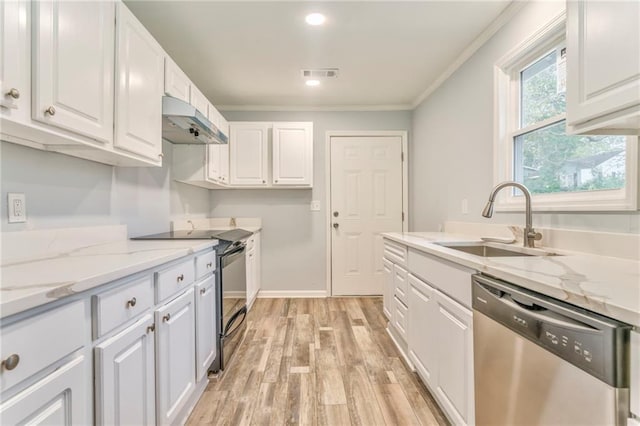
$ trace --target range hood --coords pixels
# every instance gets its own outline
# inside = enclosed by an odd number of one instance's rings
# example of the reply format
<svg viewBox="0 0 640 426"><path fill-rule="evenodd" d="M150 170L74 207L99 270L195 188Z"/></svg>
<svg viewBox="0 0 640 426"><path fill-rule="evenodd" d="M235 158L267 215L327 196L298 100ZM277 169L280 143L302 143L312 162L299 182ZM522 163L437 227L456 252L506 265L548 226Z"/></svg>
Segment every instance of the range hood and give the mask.
<svg viewBox="0 0 640 426"><path fill-rule="evenodd" d="M175 144L228 144L228 137L224 134L199 111L193 106L182 100L164 95L163 102L162 137L168 141Z"/></svg>

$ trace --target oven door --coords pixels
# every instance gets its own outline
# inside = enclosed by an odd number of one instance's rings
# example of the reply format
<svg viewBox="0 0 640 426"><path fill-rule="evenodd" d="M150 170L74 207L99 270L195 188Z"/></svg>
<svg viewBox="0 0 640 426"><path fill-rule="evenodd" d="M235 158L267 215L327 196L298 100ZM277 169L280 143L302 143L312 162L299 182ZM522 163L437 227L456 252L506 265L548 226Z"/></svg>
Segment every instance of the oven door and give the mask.
<svg viewBox="0 0 640 426"><path fill-rule="evenodd" d="M245 245L243 244L225 254L221 257L222 316L221 341L222 356L220 368L224 369L230 359L240 344L244 336L246 328L246 323L245 321L247 312L246 301L246 254Z"/></svg>

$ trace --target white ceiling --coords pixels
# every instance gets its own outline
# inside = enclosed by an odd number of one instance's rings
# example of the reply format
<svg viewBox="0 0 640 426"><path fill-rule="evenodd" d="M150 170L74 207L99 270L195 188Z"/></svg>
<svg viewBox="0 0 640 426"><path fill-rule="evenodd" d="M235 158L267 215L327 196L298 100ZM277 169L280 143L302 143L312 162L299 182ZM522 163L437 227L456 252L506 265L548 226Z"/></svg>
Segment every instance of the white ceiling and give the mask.
<svg viewBox="0 0 640 426"><path fill-rule="evenodd" d="M128 6L207 97L217 106L232 107L239 109L262 109L296 107L363 109L411 108L421 96L457 59L509 4L509 0L473 1L389 1L385 2L351 1L317 2L312 1L258 2L234 1L126 1ZM323 68L338 67L341 73L337 79L323 81L320 87L306 87L299 71L304 68ZM328 19L323 26L313 27L306 24L303 17L310 12L322 12Z"/></svg>

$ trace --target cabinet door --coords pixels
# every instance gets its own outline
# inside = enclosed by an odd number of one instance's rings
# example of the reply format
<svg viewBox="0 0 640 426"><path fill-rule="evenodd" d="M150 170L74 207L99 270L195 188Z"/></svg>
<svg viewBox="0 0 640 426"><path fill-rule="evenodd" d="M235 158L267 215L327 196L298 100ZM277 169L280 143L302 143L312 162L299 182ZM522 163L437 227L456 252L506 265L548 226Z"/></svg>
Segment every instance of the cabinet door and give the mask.
<svg viewBox="0 0 640 426"><path fill-rule="evenodd" d="M636 1L568 1L567 6L567 125L574 125L635 106L640 106L640 38L638 34L640 23L640 3Z"/></svg>
<svg viewBox="0 0 640 426"><path fill-rule="evenodd" d="M419 375L435 390L435 384L434 380L437 366L437 348L440 343L438 343L436 322L437 304L434 298L435 290L430 286L413 276L409 274L408 315L408 338L409 356L416 368Z"/></svg>
<svg viewBox="0 0 640 426"><path fill-rule="evenodd" d="M217 346L216 313L216 300L215 275L211 275L196 285L196 313L197 317L196 326L197 376L197 382L205 376L215 357Z"/></svg>
<svg viewBox="0 0 640 426"><path fill-rule="evenodd" d="M162 149L162 109L164 54L162 48L123 3L117 3L117 53L116 66L118 71L116 81L117 86L116 95L116 133L114 143L116 148L134 153L151 160L160 162Z"/></svg>
<svg viewBox="0 0 640 426"><path fill-rule="evenodd" d="M30 77L30 70L28 20L30 3L26 0L6 1L0 2L0 115L4 118L10 118L17 121L25 122L29 119Z"/></svg>
<svg viewBox="0 0 640 426"><path fill-rule="evenodd" d="M454 424L474 424L474 401L472 312L440 292L436 290L435 297L437 305L435 326L437 330L437 363L436 392L444 410L448 413Z"/></svg>
<svg viewBox="0 0 640 426"><path fill-rule="evenodd" d="M232 123L230 126L230 183L233 185L244 185L259 186L266 185L268 176L268 141L269 125L264 123Z"/></svg>
<svg viewBox="0 0 640 426"><path fill-rule="evenodd" d="M183 100L185 102L190 103L190 92L191 82L187 76L169 56L165 56L164 63L164 91L166 95Z"/></svg>
<svg viewBox="0 0 640 426"><path fill-rule="evenodd" d="M219 161L220 181L225 184L229 183L229 144L224 144L222 145L218 145L219 155Z"/></svg>
<svg viewBox="0 0 640 426"><path fill-rule="evenodd" d="M195 336L195 317L194 294L193 287L186 292L156 311L156 341L157 419L158 424L173 424L178 414L188 400L195 388L196 371Z"/></svg>
<svg viewBox="0 0 640 426"><path fill-rule="evenodd" d="M383 259L384 284L383 295L383 312L387 318L387 319L391 320L392 316L393 294L394 287L393 272L393 263L386 259Z"/></svg>
<svg viewBox="0 0 640 426"><path fill-rule="evenodd" d="M208 118L208 106L209 102L199 89L193 84L191 86L191 105L195 107L203 116Z"/></svg>
<svg viewBox="0 0 640 426"><path fill-rule="evenodd" d="M106 1L92 2L43 1L33 3L33 101L32 116L36 120L89 137L102 142L110 143L113 139L114 89L114 19L115 3Z"/></svg>
<svg viewBox="0 0 640 426"><path fill-rule="evenodd" d="M0 424L7 425L27 424L32 425L55 425L90 424L89 412L91 391L88 387L87 370L87 361L84 356L79 356L28 388L0 404Z"/></svg>
<svg viewBox="0 0 640 426"><path fill-rule="evenodd" d="M254 235L255 243L254 247L255 255L255 272L254 276L255 282L255 289L256 297L261 288L261 269L262 271L261 264L261 232L255 232Z"/></svg>
<svg viewBox="0 0 640 426"><path fill-rule="evenodd" d="M255 254L255 247L247 252L246 257L247 293L247 306L250 308L253 302L257 291L256 282L255 275L256 277Z"/></svg>
<svg viewBox="0 0 640 426"><path fill-rule="evenodd" d="M312 186L313 174L313 127L312 123L273 123L273 185L287 185Z"/></svg>
<svg viewBox="0 0 640 426"><path fill-rule="evenodd" d="M222 182L221 167L221 149L222 145L212 144L207 146L207 178L212 181L218 182Z"/></svg>
<svg viewBox="0 0 640 426"><path fill-rule="evenodd" d="M95 352L96 423L106 425L120 424L151 425L155 424L155 400L154 327L153 316L149 313L126 329L97 346Z"/></svg>

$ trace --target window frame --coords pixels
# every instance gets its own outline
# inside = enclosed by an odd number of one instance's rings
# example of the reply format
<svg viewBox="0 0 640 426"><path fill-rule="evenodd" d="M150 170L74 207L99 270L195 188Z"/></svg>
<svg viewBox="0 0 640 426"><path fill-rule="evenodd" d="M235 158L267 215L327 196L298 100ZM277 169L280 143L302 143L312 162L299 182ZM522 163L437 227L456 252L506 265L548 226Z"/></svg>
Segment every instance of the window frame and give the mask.
<svg viewBox="0 0 640 426"><path fill-rule="evenodd" d="M522 43L514 48L498 61L494 67L494 184L507 180L515 180L514 167L514 137L560 122L566 118L566 112L520 129L521 100L520 93L520 71L559 46L566 45L566 13L563 12ZM561 192L546 194L532 194L532 206L534 211L632 211L638 208L638 137L626 136L625 187L615 190L601 190L574 192ZM524 211L524 197L516 195L516 191L501 191L495 203L495 211Z"/></svg>

